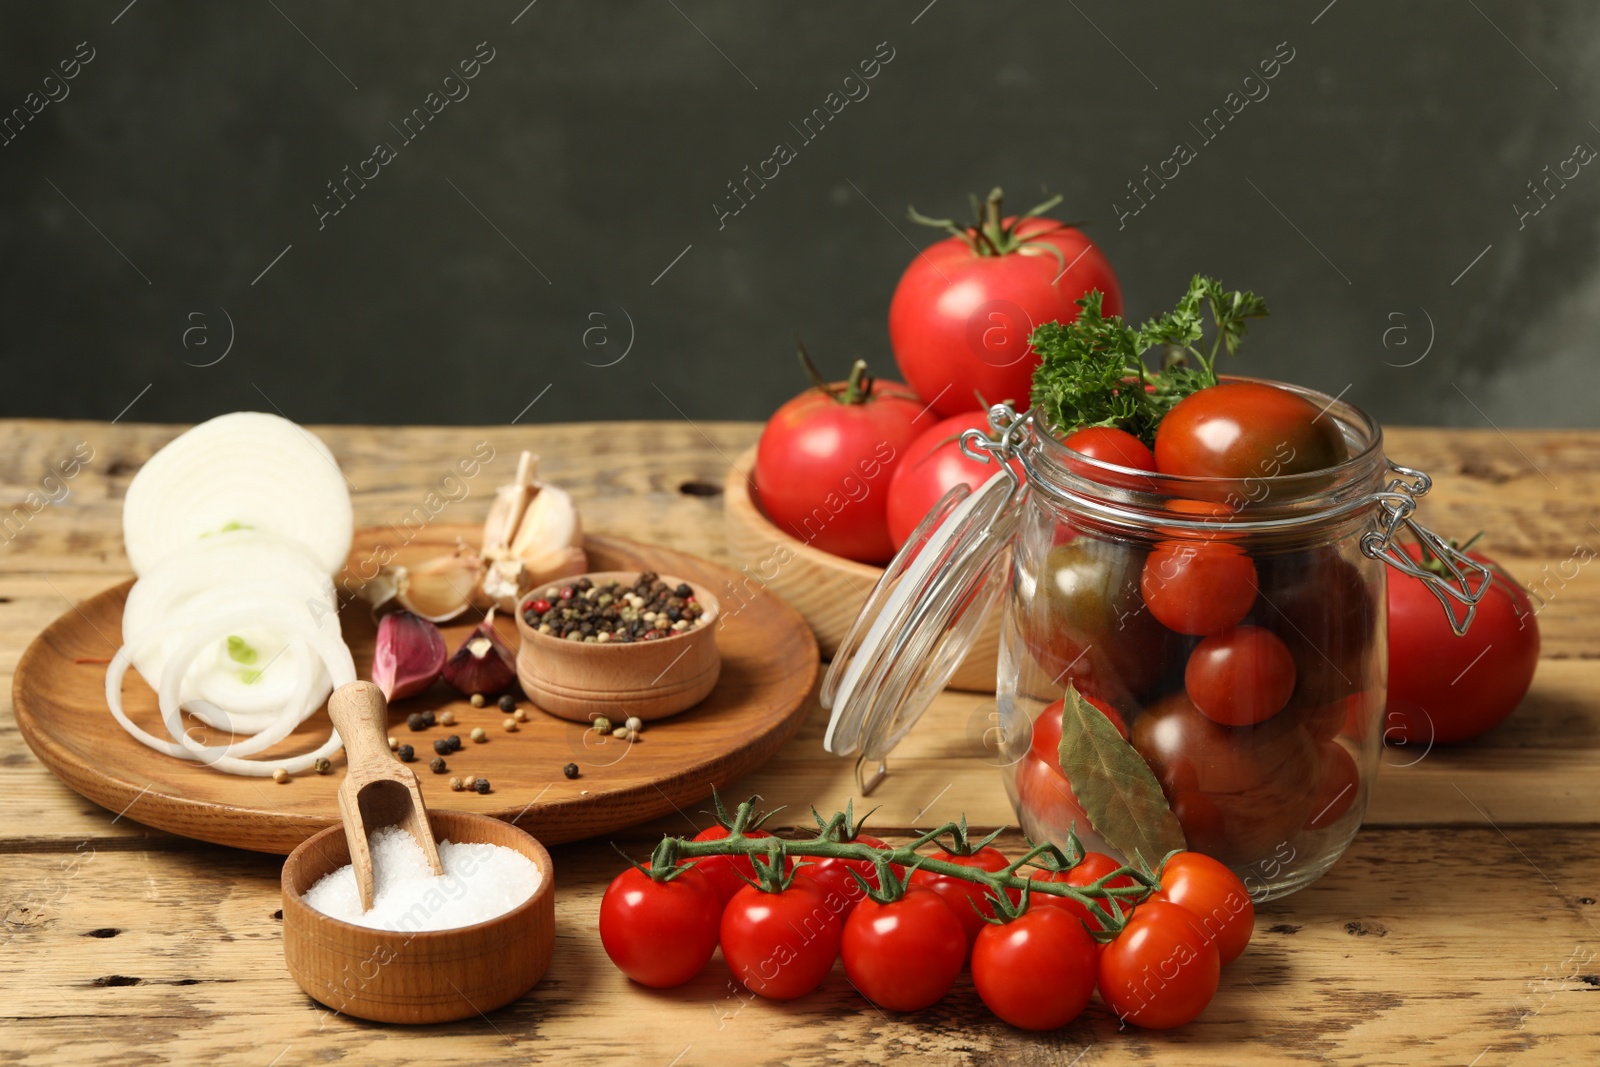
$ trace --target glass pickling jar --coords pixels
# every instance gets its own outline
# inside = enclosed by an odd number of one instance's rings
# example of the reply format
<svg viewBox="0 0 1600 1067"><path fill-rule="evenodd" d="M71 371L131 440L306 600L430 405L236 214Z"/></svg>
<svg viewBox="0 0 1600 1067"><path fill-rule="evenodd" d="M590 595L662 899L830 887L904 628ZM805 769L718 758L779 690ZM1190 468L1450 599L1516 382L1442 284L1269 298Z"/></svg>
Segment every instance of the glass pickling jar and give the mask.
<svg viewBox="0 0 1600 1067"><path fill-rule="evenodd" d="M1227 479L1150 474L1097 462L1063 446L1058 434L1001 404L990 410L993 437L969 430L962 443L971 454L1015 459L975 492L960 486L942 501L889 567L830 667L821 696L832 715L825 743L830 752L858 757L857 778L864 794L886 773L885 757L951 676L983 617L997 602L1004 614L996 693L997 727L985 737L1024 832L1033 840L1062 840L1074 828L1087 847L1129 860L1135 850L1153 864L1171 846L1204 852L1231 866L1259 901L1295 892L1323 874L1347 847L1365 812L1382 746L1386 679L1385 564L1424 579L1443 605L1466 604L1451 620L1462 631L1489 582L1488 571L1415 522L1412 511L1431 484L1426 474L1388 463L1378 425L1359 409L1311 390L1274 382L1314 403L1344 436L1349 458L1331 469L1280 475L1281 449L1256 477ZM1445 561L1449 579L1421 570L1393 546L1405 528Z"/></svg>

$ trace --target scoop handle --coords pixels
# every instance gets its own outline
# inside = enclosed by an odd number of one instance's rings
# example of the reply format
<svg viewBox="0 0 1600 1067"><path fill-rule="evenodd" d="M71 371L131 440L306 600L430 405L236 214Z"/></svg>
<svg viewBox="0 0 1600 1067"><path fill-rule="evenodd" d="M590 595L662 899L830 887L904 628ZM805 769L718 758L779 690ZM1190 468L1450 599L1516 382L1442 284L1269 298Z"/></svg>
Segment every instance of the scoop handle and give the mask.
<svg viewBox="0 0 1600 1067"><path fill-rule="evenodd" d="M371 682L355 681L339 687L331 696L328 706L329 716L343 743L350 770L384 767L394 760L387 741L387 702L380 688Z"/></svg>

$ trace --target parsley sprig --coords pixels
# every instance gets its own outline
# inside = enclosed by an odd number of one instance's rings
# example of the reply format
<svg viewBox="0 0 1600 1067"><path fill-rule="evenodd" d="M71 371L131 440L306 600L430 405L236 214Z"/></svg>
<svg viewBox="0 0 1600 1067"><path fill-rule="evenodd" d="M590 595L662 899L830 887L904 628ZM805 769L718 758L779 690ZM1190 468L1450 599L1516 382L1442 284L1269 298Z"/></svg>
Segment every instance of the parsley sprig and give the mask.
<svg viewBox="0 0 1600 1067"><path fill-rule="evenodd" d="M1161 418L1182 399L1217 382L1215 363L1221 351L1234 356L1246 333L1250 320L1268 316L1265 300L1248 291L1226 291L1218 280L1197 273L1175 308L1134 329L1120 317L1103 314L1103 294L1094 290L1077 302L1083 311L1072 323L1044 323L1033 331L1029 343L1042 360L1033 377L1032 406L1061 435L1092 426L1120 427L1152 445ZM1159 347L1164 354L1160 370L1152 370L1145 363L1146 354ZM1202 303L1209 309L1212 327L1209 351L1201 350L1206 335Z"/></svg>

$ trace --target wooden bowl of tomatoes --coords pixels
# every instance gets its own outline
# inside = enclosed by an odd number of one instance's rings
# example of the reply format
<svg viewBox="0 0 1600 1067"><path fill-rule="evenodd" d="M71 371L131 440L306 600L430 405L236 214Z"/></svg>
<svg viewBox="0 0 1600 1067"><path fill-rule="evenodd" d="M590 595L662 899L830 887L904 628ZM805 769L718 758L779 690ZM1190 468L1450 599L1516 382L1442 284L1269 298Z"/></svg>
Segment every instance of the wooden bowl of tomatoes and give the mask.
<svg viewBox="0 0 1600 1067"><path fill-rule="evenodd" d="M777 526L763 511L752 488L757 449L753 446L736 459L725 480L725 534L728 550L743 575L745 588L752 596L767 588L784 598L801 613L816 635L822 656L832 658L855 622L884 568L827 552ZM992 693L996 686L1001 613L995 611L983 624L975 644L948 683L951 688Z"/></svg>

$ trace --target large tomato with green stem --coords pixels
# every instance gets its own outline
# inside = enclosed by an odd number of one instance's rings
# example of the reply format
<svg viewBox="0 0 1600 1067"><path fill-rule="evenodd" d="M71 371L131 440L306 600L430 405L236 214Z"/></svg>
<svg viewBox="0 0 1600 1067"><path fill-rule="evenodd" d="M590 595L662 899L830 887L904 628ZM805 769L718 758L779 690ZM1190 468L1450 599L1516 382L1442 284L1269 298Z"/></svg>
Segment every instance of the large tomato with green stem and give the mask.
<svg viewBox="0 0 1600 1067"><path fill-rule="evenodd" d="M960 439L965 430L976 429L988 435L990 431L987 411L975 410L936 422L913 441L896 467L889 486L887 515L890 535L896 550L901 547L938 502L954 485L963 484L975 490L1001 470L997 463L969 457L961 450ZM1021 476L1021 462L1013 461L1013 469Z"/></svg>
<svg viewBox="0 0 1600 1067"><path fill-rule="evenodd" d="M891 302L889 320L891 344L902 375L941 417L967 410L976 391L993 402L1010 399L1023 404L1030 395L1033 370L1039 363L1028 338L1034 327L1050 321L1069 322L1080 313L1076 301L1091 291L1103 293L1106 314L1121 314L1121 289L1106 257L1078 228L1042 215L1061 201L1058 195L1020 216L1002 216L1002 191L996 187L981 205L974 200L975 223L964 225L911 213L912 220L943 229L952 235L920 252L901 277Z"/></svg>
<svg viewBox="0 0 1600 1067"><path fill-rule="evenodd" d="M902 384L871 379L865 360L857 360L846 383L825 382L801 347L801 359L815 387L785 403L768 421L759 441L754 472L755 495L763 512L779 528L823 551L865 563L882 564L894 554L887 518L888 487L897 465L928 420L916 423L925 406Z"/></svg>
<svg viewBox="0 0 1600 1067"><path fill-rule="evenodd" d="M1389 662L1387 740L1422 745L1470 740L1499 724L1517 707L1529 688L1539 659L1540 636L1530 598L1495 562L1474 552L1468 555L1491 568L1492 581L1465 636L1456 637L1440 604L1419 578L1396 573L1388 579L1388 624ZM1445 579L1449 576L1442 562L1424 553L1418 543L1400 546L1407 555ZM1579 565L1587 561L1575 555L1571 561ZM1454 605L1458 618L1465 609Z"/></svg>

